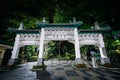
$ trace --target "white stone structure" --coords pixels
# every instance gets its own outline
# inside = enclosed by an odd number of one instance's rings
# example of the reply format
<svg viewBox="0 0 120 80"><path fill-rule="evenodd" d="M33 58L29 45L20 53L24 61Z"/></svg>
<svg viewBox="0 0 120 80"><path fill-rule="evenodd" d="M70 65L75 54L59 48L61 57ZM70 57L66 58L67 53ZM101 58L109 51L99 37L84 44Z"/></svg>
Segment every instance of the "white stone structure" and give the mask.
<svg viewBox="0 0 120 80"><path fill-rule="evenodd" d="M103 64L108 63L110 62L106 54L105 47L103 39L102 32L106 31L106 29L100 29L99 25L97 24L94 26L97 28L93 29L82 29L78 30L78 26L79 26L83 23L81 22L77 22L73 23L63 23L59 24L47 23L37 23L37 26L41 29L37 30L25 30L23 29L23 25L21 22L19 29L10 29L9 27L8 31L15 32L16 32L16 36L14 45L11 58L9 61L9 65L12 65L17 60L20 47L22 47L26 45L34 45L39 46L39 53L37 63L37 65L42 65L43 59L44 44L50 41L67 41L74 44L75 46L75 61L78 63L82 63L82 61L80 51L80 47L86 45L93 45L99 47L101 59L101 63Z"/></svg>

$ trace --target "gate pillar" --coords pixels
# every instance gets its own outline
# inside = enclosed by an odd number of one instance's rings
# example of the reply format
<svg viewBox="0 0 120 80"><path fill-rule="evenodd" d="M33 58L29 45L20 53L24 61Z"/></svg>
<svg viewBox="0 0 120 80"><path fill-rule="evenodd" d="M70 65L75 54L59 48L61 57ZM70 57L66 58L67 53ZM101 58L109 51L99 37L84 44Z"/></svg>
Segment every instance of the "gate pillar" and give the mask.
<svg viewBox="0 0 120 80"><path fill-rule="evenodd" d="M110 61L108 57L107 56L105 47L102 34L99 34L99 42L100 44L99 48L101 59L101 64L110 63Z"/></svg>
<svg viewBox="0 0 120 80"><path fill-rule="evenodd" d="M78 63L82 63L80 51L79 42L78 33L77 28L74 28L74 35L75 47L75 62Z"/></svg>
<svg viewBox="0 0 120 80"><path fill-rule="evenodd" d="M19 52L19 44L20 40L19 42L20 36L21 35L17 35L15 41L12 53L11 58L8 63L8 65L12 65L17 62L17 60Z"/></svg>
<svg viewBox="0 0 120 80"><path fill-rule="evenodd" d="M41 30L40 42L39 47L39 53L37 63L37 65L42 65L44 61L43 60L43 56L44 44L45 32L43 27Z"/></svg>
<svg viewBox="0 0 120 80"><path fill-rule="evenodd" d="M19 50L20 46L19 48L20 40L20 35L18 33L16 36L14 45L12 53L11 58L8 63L8 65L12 65L17 62L18 54L19 54ZM21 23L19 29L20 30L24 29L23 28L23 23Z"/></svg>
<svg viewBox="0 0 120 80"><path fill-rule="evenodd" d="M101 59L101 64L110 63L110 61L108 57L107 56L105 47L99 47Z"/></svg>

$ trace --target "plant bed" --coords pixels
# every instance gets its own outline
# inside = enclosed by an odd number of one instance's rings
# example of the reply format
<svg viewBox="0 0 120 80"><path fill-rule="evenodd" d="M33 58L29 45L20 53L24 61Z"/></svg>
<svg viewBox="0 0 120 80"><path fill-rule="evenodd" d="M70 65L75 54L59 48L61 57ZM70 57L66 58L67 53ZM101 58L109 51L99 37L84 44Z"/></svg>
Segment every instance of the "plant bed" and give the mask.
<svg viewBox="0 0 120 80"><path fill-rule="evenodd" d="M42 66L38 65L34 65L31 70L33 71L37 71L44 70L48 67L45 65L40 65Z"/></svg>
<svg viewBox="0 0 120 80"><path fill-rule="evenodd" d="M72 68L76 70L84 70L85 68L85 70L90 68L87 68L85 64L72 64Z"/></svg>
<svg viewBox="0 0 120 80"><path fill-rule="evenodd" d="M7 71L16 69L22 67L19 65L5 65L7 66L3 66L2 69L3 70Z"/></svg>
<svg viewBox="0 0 120 80"><path fill-rule="evenodd" d="M116 64L106 63L107 64L100 65L100 67L110 69L120 68L120 65Z"/></svg>

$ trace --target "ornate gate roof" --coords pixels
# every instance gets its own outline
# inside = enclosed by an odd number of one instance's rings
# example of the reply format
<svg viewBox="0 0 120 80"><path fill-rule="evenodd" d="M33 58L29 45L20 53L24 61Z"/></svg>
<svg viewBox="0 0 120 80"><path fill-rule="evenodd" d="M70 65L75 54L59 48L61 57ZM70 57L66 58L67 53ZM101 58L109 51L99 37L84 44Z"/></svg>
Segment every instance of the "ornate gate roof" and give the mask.
<svg viewBox="0 0 120 80"><path fill-rule="evenodd" d="M42 23L38 22L36 23L39 28L56 28L54 27L58 28L56 27L67 28L76 28L82 25L83 23L81 20L80 22L70 23Z"/></svg>

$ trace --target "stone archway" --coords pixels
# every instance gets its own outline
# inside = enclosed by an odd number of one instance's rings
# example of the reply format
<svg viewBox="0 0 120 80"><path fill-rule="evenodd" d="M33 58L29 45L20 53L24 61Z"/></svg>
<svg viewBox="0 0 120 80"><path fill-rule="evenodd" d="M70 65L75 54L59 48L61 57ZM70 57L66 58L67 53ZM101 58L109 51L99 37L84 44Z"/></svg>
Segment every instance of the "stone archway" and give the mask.
<svg viewBox="0 0 120 80"><path fill-rule="evenodd" d="M106 54L105 47L102 34L104 32L109 31L109 30L101 28L100 28L98 24L95 25L95 29L79 29L78 31L78 27L83 23L81 22L75 22L73 23L55 23L57 24L51 23L37 23L37 26L41 29L35 30L24 30L23 28L23 24L20 24L20 27L17 29L13 29L9 28L8 31L13 32L15 32L17 34L16 36L14 45L11 58L9 61L9 65L12 65L18 57L19 49L21 46L28 45L35 45L39 47L39 53L37 63L37 65L42 65L43 61L43 57L44 45L45 43L53 40L62 41L66 41L70 42L74 44L75 52L75 62L78 63L82 63L81 55L80 51L80 47L84 45L94 45L99 47L100 52L101 56L101 60L102 64L109 63L109 60Z"/></svg>

